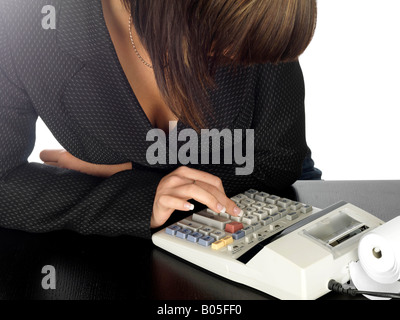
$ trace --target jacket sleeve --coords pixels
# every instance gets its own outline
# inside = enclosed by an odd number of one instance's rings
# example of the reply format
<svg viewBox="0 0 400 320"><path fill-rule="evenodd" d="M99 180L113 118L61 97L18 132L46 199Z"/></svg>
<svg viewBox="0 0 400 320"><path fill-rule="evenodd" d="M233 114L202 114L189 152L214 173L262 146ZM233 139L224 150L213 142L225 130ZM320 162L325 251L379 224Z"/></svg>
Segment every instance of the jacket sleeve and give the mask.
<svg viewBox="0 0 400 320"><path fill-rule="evenodd" d="M246 158L254 160L253 171L247 175L238 175L236 171L237 165L217 165L205 167L201 165L199 168L218 176L222 179L226 193L232 195L242 192L250 188L273 192L278 192L291 186L300 176L303 162L308 150L305 134L305 116L304 105L305 91L303 74L299 62L295 62L278 64L279 65L266 64L257 66L256 87L255 86L253 110L245 108L243 112L252 113L252 123L250 128L254 130L254 138L246 139L242 147L244 156L246 149L245 145L254 142L254 155L246 153Z"/></svg>
<svg viewBox="0 0 400 320"><path fill-rule="evenodd" d="M143 168L122 172L108 179L101 179L76 172L35 163L28 163L28 158L33 149L35 141L35 126L37 115L14 69L12 54L5 28L2 23L0 12L0 227L33 232L47 232L62 229L72 230L82 234L96 234L109 236L130 235L148 238L151 236L150 227L150 220L155 192L159 182L164 174L156 171L149 171Z"/></svg>

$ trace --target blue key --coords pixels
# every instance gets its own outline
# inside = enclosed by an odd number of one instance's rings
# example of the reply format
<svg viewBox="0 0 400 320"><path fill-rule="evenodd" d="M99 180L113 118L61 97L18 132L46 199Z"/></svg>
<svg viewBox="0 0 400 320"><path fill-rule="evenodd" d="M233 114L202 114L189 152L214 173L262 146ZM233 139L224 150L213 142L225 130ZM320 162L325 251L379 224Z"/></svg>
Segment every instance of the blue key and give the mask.
<svg viewBox="0 0 400 320"><path fill-rule="evenodd" d="M178 231L182 228L176 225L171 225L173 226L168 226L170 227L166 228L166 232L167 234L175 236L177 232Z"/></svg>
<svg viewBox="0 0 400 320"><path fill-rule="evenodd" d="M213 237L208 236L204 236L198 240L198 243L201 245L206 247L211 246L212 243L216 241L215 240Z"/></svg>
<svg viewBox="0 0 400 320"><path fill-rule="evenodd" d="M177 237L182 239L186 239L192 232L192 230L188 229L182 229L184 230L177 231L176 236Z"/></svg>
<svg viewBox="0 0 400 320"><path fill-rule="evenodd" d="M187 240L191 242L197 243L199 239L203 237L204 236L203 234L198 232L194 232L194 233L188 235Z"/></svg>
<svg viewBox="0 0 400 320"><path fill-rule="evenodd" d="M237 240L243 238L245 236L245 232L242 230L240 230L232 234L232 237L235 239L233 240Z"/></svg>

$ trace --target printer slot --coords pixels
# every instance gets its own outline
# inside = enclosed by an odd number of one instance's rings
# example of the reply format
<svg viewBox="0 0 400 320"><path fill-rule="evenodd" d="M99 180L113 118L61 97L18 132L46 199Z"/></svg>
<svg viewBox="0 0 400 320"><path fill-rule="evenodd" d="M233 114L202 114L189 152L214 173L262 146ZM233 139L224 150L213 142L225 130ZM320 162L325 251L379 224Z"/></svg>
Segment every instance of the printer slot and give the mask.
<svg viewBox="0 0 400 320"><path fill-rule="evenodd" d="M345 212L339 211L338 213L332 216L322 220L308 228L304 230L304 234L309 237L319 242L328 247L333 248L343 243L348 241L359 234L368 229L368 226L350 216Z"/></svg>

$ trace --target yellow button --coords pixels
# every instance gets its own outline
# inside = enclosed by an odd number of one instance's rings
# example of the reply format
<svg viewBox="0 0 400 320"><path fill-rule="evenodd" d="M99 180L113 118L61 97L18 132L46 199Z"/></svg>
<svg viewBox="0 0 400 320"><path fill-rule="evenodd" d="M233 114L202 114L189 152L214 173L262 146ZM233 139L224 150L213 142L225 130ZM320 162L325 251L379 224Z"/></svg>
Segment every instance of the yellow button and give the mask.
<svg viewBox="0 0 400 320"><path fill-rule="evenodd" d="M232 243L233 243L233 238L231 236L227 236L223 238L220 240L224 241L225 245L226 246Z"/></svg>
<svg viewBox="0 0 400 320"><path fill-rule="evenodd" d="M214 250L218 250L226 246L225 242L222 240L218 240L220 241L217 241L213 243L212 244L212 249Z"/></svg>

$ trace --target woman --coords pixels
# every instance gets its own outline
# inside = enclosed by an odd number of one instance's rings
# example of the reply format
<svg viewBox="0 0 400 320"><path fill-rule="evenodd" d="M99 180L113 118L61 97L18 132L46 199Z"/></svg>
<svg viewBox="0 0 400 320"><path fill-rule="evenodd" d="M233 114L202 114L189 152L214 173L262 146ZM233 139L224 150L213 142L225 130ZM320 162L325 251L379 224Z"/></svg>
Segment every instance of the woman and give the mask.
<svg viewBox="0 0 400 320"><path fill-rule="evenodd" d="M225 211L232 215L240 215L241 211L229 197L248 188L275 189L287 187L299 178L303 161L308 150L305 139L303 78L297 59L312 39L316 20L316 4L314 0L184 0L151 0L55 1L44 9L41 1L3 0L0 7L0 226L35 232L68 229L87 234L151 236L151 229L162 226L174 211L193 211L192 199L218 212ZM236 176L234 165L227 163L183 166L179 163L150 165L146 155L152 142L146 140L147 132L156 128L168 134L170 130L194 129L198 133L205 128L254 130L254 170L251 175ZM42 151L41 157L45 164L28 163L27 158L33 149L35 121L39 115L67 151ZM54 28L45 28L45 22L55 18Z"/></svg>

